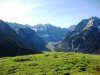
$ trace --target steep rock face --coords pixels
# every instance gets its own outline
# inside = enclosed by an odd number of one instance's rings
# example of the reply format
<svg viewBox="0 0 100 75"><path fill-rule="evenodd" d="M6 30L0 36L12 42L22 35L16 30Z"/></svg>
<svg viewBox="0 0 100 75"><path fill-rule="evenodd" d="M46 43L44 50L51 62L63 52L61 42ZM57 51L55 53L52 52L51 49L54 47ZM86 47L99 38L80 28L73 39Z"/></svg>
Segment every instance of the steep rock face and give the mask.
<svg viewBox="0 0 100 75"><path fill-rule="evenodd" d="M8 24L1 20L0 21L0 56L10 56L21 55L33 53L35 52L27 48L21 40L21 39L12 28L10 28Z"/></svg>
<svg viewBox="0 0 100 75"><path fill-rule="evenodd" d="M36 31L36 32L41 38L42 36L42 40L43 39L47 42L57 42L62 40L69 31L67 28L62 28L54 26L50 24L43 24L45 25L40 24L39 25L33 26L32 29Z"/></svg>
<svg viewBox="0 0 100 75"><path fill-rule="evenodd" d="M27 28L22 28L16 29L16 33L24 40L24 42L29 48L34 49L38 51L42 51L49 50L45 47L46 45L46 43L35 33L36 32L31 29L26 27Z"/></svg>
<svg viewBox="0 0 100 75"><path fill-rule="evenodd" d="M73 31L73 35L75 33L77 33L83 30L88 28L89 27L94 26L95 27L100 26L100 19L97 17L92 17L88 19L84 19L80 22L79 22Z"/></svg>
<svg viewBox="0 0 100 75"><path fill-rule="evenodd" d="M83 20L76 26L75 30L71 32L67 37L66 35L66 38L60 43L59 48L63 50L61 51L65 51L78 52L87 53L100 54L100 28L99 30L100 23L100 19L96 17L92 17L92 18L84 20Z"/></svg>

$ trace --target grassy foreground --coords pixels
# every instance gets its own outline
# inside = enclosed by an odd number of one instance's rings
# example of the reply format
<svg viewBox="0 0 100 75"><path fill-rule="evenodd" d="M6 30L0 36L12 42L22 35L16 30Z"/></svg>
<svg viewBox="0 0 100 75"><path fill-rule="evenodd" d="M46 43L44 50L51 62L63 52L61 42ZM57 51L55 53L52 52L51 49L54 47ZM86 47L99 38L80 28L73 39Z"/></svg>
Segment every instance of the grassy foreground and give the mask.
<svg viewBox="0 0 100 75"><path fill-rule="evenodd" d="M47 53L40 54L36 54L24 56L8 57L4 57L0 58L0 75L100 75L100 55L92 55L86 54L76 53L72 53L56 52L45 52Z"/></svg>

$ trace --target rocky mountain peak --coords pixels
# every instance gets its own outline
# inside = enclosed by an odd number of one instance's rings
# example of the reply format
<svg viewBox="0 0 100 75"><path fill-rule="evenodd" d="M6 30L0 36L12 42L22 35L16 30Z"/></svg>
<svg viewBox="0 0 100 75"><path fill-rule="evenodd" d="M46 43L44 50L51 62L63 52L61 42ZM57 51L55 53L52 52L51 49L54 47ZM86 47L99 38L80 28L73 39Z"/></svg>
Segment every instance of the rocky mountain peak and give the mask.
<svg viewBox="0 0 100 75"><path fill-rule="evenodd" d="M95 27L99 29L100 29L100 19L97 17L90 17L92 18L88 19L88 22L84 29L86 29L90 27Z"/></svg>
<svg viewBox="0 0 100 75"><path fill-rule="evenodd" d="M63 51L77 52L90 53L96 54L100 54L100 19L96 17L90 17L92 18L82 20L82 21L78 23L78 24L74 30L74 31L71 32L69 36L66 36L66 37L61 43L59 47L62 48Z"/></svg>
<svg viewBox="0 0 100 75"><path fill-rule="evenodd" d="M94 26L92 27L96 27L100 29L100 18L96 17L92 17L88 19L84 19L79 22L73 31L73 33L76 33L88 28Z"/></svg>

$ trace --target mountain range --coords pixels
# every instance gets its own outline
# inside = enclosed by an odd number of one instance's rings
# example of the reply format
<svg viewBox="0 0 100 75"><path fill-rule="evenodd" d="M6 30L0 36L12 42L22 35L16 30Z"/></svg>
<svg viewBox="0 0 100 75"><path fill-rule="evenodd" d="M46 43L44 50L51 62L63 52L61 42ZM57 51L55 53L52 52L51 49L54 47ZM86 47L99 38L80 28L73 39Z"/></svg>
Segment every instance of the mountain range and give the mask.
<svg viewBox="0 0 100 75"><path fill-rule="evenodd" d="M80 21L77 25L72 25L71 27L67 28L62 28L54 26L50 24L39 24L35 26L25 25L16 23L6 22L2 21L4 20L0 20L0 56L14 56L19 55L32 54L45 51L51 51L46 47L48 42L57 42L54 45L55 52L56 51L73 52L89 53L90 54L100 54L100 18L96 17L92 17L88 19L84 19ZM58 42L60 43L57 43Z"/></svg>
<svg viewBox="0 0 100 75"><path fill-rule="evenodd" d="M63 28L51 25L52 24L40 24L33 26L28 25L24 25L16 23L7 22L11 27L12 28L15 30L15 29L28 27L29 28L35 31L39 37L41 37L46 43L51 42L57 42L62 40L63 38L64 40L65 35L71 30L66 29L68 28Z"/></svg>
<svg viewBox="0 0 100 75"><path fill-rule="evenodd" d="M71 52L76 52L89 53L96 54L100 54L100 18L96 17L92 17L88 19L83 19L82 21L77 24L73 31L69 32L66 36L64 40L58 45L58 49L60 49L62 51L68 52L66 51Z"/></svg>

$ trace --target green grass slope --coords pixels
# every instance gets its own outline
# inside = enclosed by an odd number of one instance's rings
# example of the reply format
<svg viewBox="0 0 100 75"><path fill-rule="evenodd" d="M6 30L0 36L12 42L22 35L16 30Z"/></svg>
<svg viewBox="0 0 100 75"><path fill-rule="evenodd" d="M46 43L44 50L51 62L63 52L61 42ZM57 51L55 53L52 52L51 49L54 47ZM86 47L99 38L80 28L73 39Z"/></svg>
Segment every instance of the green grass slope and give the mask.
<svg viewBox="0 0 100 75"><path fill-rule="evenodd" d="M92 55L88 54L74 53L57 52L48 52L41 54L37 54L24 56L8 57L4 57L0 58L0 75L100 75L100 55Z"/></svg>

